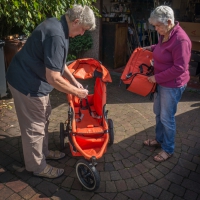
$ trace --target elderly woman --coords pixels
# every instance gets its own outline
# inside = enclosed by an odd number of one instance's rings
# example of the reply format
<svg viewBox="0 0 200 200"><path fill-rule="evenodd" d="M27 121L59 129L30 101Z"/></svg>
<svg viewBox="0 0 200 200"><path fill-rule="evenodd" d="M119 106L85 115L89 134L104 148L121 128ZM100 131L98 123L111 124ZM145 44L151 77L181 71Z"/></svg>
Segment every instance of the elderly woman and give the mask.
<svg viewBox="0 0 200 200"><path fill-rule="evenodd" d="M155 139L149 139L144 141L144 145L149 146L158 146L162 148L162 151L155 156L154 159L155 161L160 162L165 161L173 155L175 146L176 125L175 118L175 114L177 110L177 105L180 100L183 93L190 78L189 71L188 72L190 58L191 54L191 42L184 30L180 27L178 22L174 22L174 12L170 7L166 6L159 6L152 12L149 19L149 23L155 26L156 31L160 34L158 44L150 46L143 48L153 52L154 66L154 75L148 78L149 82L157 83L157 90L154 96L154 112L156 116L156 130L155 128L156 135Z"/></svg>
<svg viewBox="0 0 200 200"><path fill-rule="evenodd" d="M51 178L56 178L60 176L64 173L64 169L54 167L47 164L45 159L52 159L57 160L62 158L66 155L59 151L51 151L48 147L48 130L49 118L51 111L51 107L49 98L49 94L53 88L65 93L69 93L77 96L80 98L85 98L88 92L72 75L65 64L69 45L69 37L74 37L78 35L83 35L86 30L93 30L95 27L95 17L93 12L88 6L74 5L73 7L67 10L66 14L62 16L60 20L53 17L47 19L35 28L23 47L14 57L8 69L7 76L9 87L13 96L16 110L21 131L24 158L26 170L32 172L37 176ZM69 80L67 81L62 77L64 76Z"/></svg>

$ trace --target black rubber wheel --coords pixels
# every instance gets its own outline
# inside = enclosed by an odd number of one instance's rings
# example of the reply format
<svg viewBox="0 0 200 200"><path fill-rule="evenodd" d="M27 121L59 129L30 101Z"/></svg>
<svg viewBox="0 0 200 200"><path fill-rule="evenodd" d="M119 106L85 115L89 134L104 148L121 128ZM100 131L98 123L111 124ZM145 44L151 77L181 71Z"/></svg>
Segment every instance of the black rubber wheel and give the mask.
<svg viewBox="0 0 200 200"><path fill-rule="evenodd" d="M87 190L92 191L93 191L99 188L100 182L100 176L98 172L95 167L91 164L89 164L89 162L85 160L82 159L78 161L76 165L76 173L78 178L80 182Z"/></svg>
<svg viewBox="0 0 200 200"><path fill-rule="evenodd" d="M114 142L114 134L113 123L112 119L108 119L109 135L109 143L111 146Z"/></svg>
<svg viewBox="0 0 200 200"><path fill-rule="evenodd" d="M60 123L60 148L61 150L64 149L65 145L64 140L65 136L64 131L64 123Z"/></svg>

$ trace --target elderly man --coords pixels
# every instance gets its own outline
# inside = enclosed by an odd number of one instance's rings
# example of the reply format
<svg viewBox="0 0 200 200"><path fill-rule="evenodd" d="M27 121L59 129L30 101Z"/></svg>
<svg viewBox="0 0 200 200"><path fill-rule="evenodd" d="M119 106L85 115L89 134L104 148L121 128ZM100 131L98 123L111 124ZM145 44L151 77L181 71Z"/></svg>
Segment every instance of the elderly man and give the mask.
<svg viewBox="0 0 200 200"><path fill-rule="evenodd" d="M48 149L48 130L49 118L51 111L51 107L49 98L49 94L53 88L65 93L69 93L77 96L80 98L85 98L88 92L71 74L65 64L67 56L69 43L69 37L74 37L78 35L83 35L86 30L95 30L95 17L93 12L88 6L74 5L73 7L67 10L66 14L61 17L60 21L55 18L48 18L36 27L22 49L14 57L7 71L7 79L9 87L13 96L16 110L21 131L24 157L26 170L33 172L33 175L50 178L56 178L60 176L64 173L64 169L53 167L46 163L46 159L55 159L55 160L63 158L65 154L58 151L52 151ZM64 76L69 81L66 81L63 77Z"/></svg>

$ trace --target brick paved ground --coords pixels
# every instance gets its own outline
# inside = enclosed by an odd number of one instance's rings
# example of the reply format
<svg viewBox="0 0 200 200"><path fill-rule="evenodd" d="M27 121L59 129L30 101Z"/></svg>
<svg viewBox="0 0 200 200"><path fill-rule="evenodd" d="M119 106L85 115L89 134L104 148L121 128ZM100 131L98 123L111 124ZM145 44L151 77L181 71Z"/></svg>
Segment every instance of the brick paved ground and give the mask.
<svg viewBox="0 0 200 200"><path fill-rule="evenodd" d="M24 169L23 160L23 155L19 127L13 103L13 99L5 100L0 100L0 200L17 200L26 199L35 200L40 199L47 200L51 199L56 200L74 200L78 199L85 200L102 200L106 199L121 200L133 199L138 200L149 200L153 199L168 200L179 200L183 199L190 200L200 200L200 112L200 92L188 89L186 90L178 107L178 111L176 116L177 124L176 147L174 156L165 162L159 164L153 161L153 157L160 149L144 147L142 144L144 139L150 137L154 137L155 119L152 110L152 102L147 98L141 97L125 90L124 86L118 88L119 76L113 73L113 83L108 85L107 108L109 111L108 115L114 122L115 138L115 142L98 162L97 168L100 174L101 178L100 188L94 192L89 192L82 188L76 176L75 167L78 158L72 156L67 144L67 148L63 151L68 154L65 158L59 161L47 161L51 165L65 168L65 173L62 177L52 180L35 177ZM59 123L66 121L68 106L66 100L65 95L56 91L51 92L52 111L51 120L49 128L50 135L49 140L50 149L59 149Z"/></svg>

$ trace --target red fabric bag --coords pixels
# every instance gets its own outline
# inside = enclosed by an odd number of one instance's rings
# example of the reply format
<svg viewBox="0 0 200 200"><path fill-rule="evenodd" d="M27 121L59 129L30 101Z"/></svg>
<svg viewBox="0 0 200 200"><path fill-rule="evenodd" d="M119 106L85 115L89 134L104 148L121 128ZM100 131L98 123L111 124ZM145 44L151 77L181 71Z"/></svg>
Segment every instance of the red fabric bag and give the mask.
<svg viewBox="0 0 200 200"><path fill-rule="evenodd" d="M148 80L148 76L152 76L153 74L153 66L151 65L152 59L152 52L149 51L142 48L137 48L132 54L123 72L121 77L121 81L125 84L126 84L126 89L131 92L138 94L142 96L146 96L149 94L154 92L156 87L156 83L150 83Z"/></svg>

